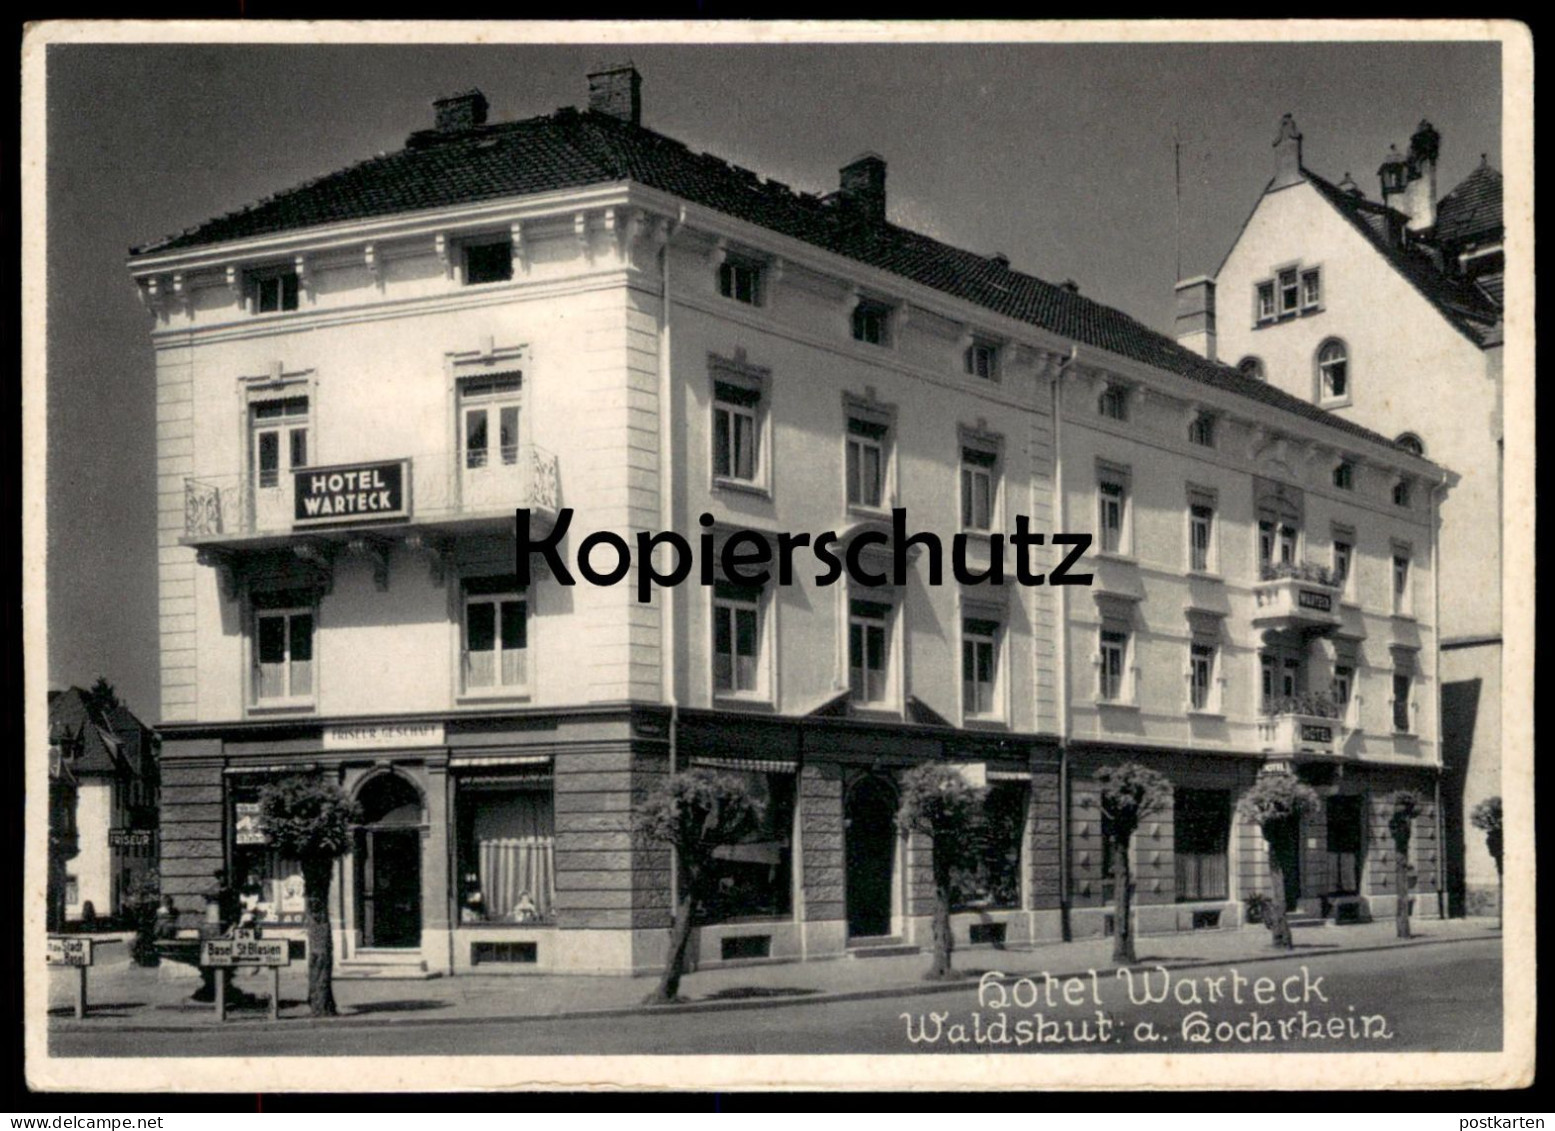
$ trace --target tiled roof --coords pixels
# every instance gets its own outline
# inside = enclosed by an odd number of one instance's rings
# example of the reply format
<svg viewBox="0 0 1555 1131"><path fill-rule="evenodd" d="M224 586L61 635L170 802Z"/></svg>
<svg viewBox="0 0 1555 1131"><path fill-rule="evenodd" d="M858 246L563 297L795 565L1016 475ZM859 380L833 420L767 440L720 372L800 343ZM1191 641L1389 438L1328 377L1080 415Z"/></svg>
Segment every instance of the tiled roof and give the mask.
<svg viewBox="0 0 1555 1131"><path fill-rule="evenodd" d="M1439 201L1437 208L1436 239L1443 244L1460 242L1469 238L1497 233L1502 229L1502 177L1500 172L1483 161L1470 175Z"/></svg>
<svg viewBox="0 0 1555 1131"><path fill-rule="evenodd" d="M327 224L494 199L630 180L805 242L1072 340L1154 366L1373 442L1391 444L1385 437L1218 363L1211 362L1117 310L973 252L965 251L888 222L872 221L814 195L801 194L655 132L603 114L564 109L548 116L441 135L414 134L405 149L358 163L155 243L132 249L132 254L170 251Z"/></svg>
<svg viewBox="0 0 1555 1131"><path fill-rule="evenodd" d="M107 712L100 711L91 706L87 692L72 686L66 691L50 695L49 714L51 727L58 725L83 741L73 767L75 774L116 774L124 768L137 775L148 770L143 761L141 744L150 732L127 708L121 705Z"/></svg>
<svg viewBox="0 0 1555 1131"><path fill-rule="evenodd" d="M1406 245L1400 246L1388 237L1386 218L1391 209L1342 190L1312 172L1303 170L1307 180L1346 217L1401 274L1457 328L1477 344L1485 345L1488 332L1500 321L1501 313L1498 307L1470 281L1445 274L1424 250Z"/></svg>

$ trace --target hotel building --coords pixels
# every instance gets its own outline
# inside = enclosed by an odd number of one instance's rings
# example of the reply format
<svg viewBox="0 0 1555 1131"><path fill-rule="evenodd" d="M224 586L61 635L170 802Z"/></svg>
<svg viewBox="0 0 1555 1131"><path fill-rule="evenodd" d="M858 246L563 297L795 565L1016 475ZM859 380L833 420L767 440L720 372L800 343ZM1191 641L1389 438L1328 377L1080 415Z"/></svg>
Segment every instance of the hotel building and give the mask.
<svg viewBox="0 0 1555 1131"><path fill-rule="evenodd" d="M1215 363L1083 296L888 222L885 160L868 153L842 167L836 192L797 192L642 127L640 76L625 68L589 75L589 109L494 125L479 91L447 97L404 146L133 252L129 269L153 313L158 385L164 889L196 914L222 866L260 882L270 931L300 934L301 873L267 846L256 798L268 776L304 768L326 773L361 803L363 821L330 896L341 972L648 972L664 961L674 880L670 853L633 838L633 803L673 770L705 765L744 775L766 802L763 828L719 854L724 875L696 942L699 965L889 952L928 945L930 845L895 831L896 775L923 760L953 761L989 789L979 864L957 874L954 923L960 943L1018 945L1107 930L1105 860L1086 800L1096 766L1138 757L1174 777L1175 804L1137 840L1143 929L1237 927L1242 896L1268 885L1256 837L1234 819L1235 797L1260 772L1301 772L1329 797L1306 831L1297 894L1314 913L1388 913L1394 895L1378 824L1385 792L1409 783L1431 797L1438 766L1434 519L1445 473L1379 435ZM637 598L634 583L565 585L533 554L530 585L518 584L514 508L528 508L538 538L571 510L567 562L597 533L676 532L720 546L738 531L829 533L883 584L821 583L803 551L792 584L752 585L721 573ZM1038 533L1089 532L1092 586L1014 585L1017 516ZM903 585L891 571L892 509L942 545L914 545ZM1435 808L1416 830L1417 894L1437 890ZM958 583L961 573L1003 568L1007 585ZM1061 553L1047 544L1026 565L1052 572Z"/></svg>

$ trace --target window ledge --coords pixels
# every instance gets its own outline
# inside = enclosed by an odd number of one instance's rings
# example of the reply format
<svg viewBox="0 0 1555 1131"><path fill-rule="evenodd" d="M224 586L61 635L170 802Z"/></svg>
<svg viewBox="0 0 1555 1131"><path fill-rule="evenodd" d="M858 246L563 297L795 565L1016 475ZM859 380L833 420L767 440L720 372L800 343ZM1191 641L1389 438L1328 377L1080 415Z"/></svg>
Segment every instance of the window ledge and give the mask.
<svg viewBox="0 0 1555 1131"><path fill-rule="evenodd" d="M757 496L771 500L772 495L771 490L763 484L714 475L711 488L715 491L730 491Z"/></svg>
<svg viewBox="0 0 1555 1131"><path fill-rule="evenodd" d="M1302 317L1323 313L1325 308L1321 303L1304 307L1299 312Z"/></svg>
<svg viewBox="0 0 1555 1131"><path fill-rule="evenodd" d="M1130 712L1139 712L1141 708L1139 702L1113 699L1096 698L1094 702L1097 707Z"/></svg>
<svg viewBox="0 0 1555 1131"><path fill-rule="evenodd" d="M714 707L756 712L771 713L776 711L775 705L769 696L726 692L714 692L712 698Z"/></svg>
<svg viewBox="0 0 1555 1131"><path fill-rule="evenodd" d="M1352 399L1349 395L1341 397L1326 397L1319 400L1318 406L1326 410L1331 410L1348 407L1352 406Z"/></svg>
<svg viewBox="0 0 1555 1131"><path fill-rule="evenodd" d="M1225 580L1224 576L1217 572L1209 570L1196 570L1191 568L1185 571L1185 575L1193 579L1220 584L1224 584Z"/></svg>
<svg viewBox="0 0 1555 1131"><path fill-rule="evenodd" d="M280 700L271 700L250 704L247 712L252 715L263 714L308 713L316 711L316 700L310 699Z"/></svg>
<svg viewBox="0 0 1555 1131"><path fill-rule="evenodd" d="M1138 566L1138 560L1134 554L1120 551L1097 550L1092 549L1093 557L1106 561L1110 561L1132 566Z"/></svg>
<svg viewBox="0 0 1555 1131"><path fill-rule="evenodd" d="M845 504L845 510L848 515L864 518L889 521L892 517L892 507L884 505L880 506L871 506L863 504L850 502Z"/></svg>
<svg viewBox="0 0 1555 1131"><path fill-rule="evenodd" d="M1390 614L1391 619L1409 623L1417 623L1417 618L1415 614L1408 612L1395 611Z"/></svg>
<svg viewBox="0 0 1555 1131"><path fill-rule="evenodd" d="M902 709L893 706L862 703L849 699L850 709L854 717L887 721L901 721L903 714Z"/></svg>
<svg viewBox="0 0 1555 1131"><path fill-rule="evenodd" d="M992 536L1003 531L992 528L983 529L963 526L958 531L970 540L990 545Z"/></svg>
<svg viewBox="0 0 1555 1131"><path fill-rule="evenodd" d="M530 700L532 696L528 689L518 690L503 689L490 691L462 692L455 697L456 705L463 706L481 705L496 702L522 702Z"/></svg>
<svg viewBox="0 0 1555 1131"><path fill-rule="evenodd" d="M1227 717L1226 713L1220 710L1198 709L1188 708L1185 713L1190 718L1204 719L1210 721L1225 721Z"/></svg>
<svg viewBox="0 0 1555 1131"><path fill-rule="evenodd" d="M963 719L963 727L967 729L998 731L1009 731L1009 723L1002 717L994 715L965 715Z"/></svg>

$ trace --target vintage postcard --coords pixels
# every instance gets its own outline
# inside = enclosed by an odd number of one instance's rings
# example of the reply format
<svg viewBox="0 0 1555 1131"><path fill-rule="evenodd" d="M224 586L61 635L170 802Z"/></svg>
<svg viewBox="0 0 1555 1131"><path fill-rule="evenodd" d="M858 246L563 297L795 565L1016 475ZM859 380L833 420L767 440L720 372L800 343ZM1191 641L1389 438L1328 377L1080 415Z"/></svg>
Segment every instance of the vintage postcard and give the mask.
<svg viewBox="0 0 1555 1131"><path fill-rule="evenodd" d="M28 1081L38 1090L212 1091L245 1091L529 1088L1510 1088L1532 1080L1535 985L1531 746L1533 438L1532 38L1518 23L39 23L23 42Z"/></svg>

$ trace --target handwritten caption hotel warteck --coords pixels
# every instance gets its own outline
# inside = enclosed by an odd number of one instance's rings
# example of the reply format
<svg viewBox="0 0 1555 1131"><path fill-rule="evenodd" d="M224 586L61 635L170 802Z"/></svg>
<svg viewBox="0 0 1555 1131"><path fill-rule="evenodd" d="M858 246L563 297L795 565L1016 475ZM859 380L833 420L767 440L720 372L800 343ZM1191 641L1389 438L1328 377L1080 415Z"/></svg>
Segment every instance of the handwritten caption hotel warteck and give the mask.
<svg viewBox="0 0 1555 1131"><path fill-rule="evenodd" d="M1354 1006L1332 1001L1322 977L1303 964L1298 973L1248 977L1233 967L1222 974L1184 976L1161 966L1144 969L1121 968L1104 976L1092 968L1086 974L1057 977L1047 972L1013 979L996 970L983 974L978 984L978 1008L966 1016L944 1011L901 1014L910 1044L944 1050L957 1047L1072 1048L1125 1045L1140 1051L1163 1051L1170 1047L1354 1044L1392 1040L1395 1036L1385 1015L1359 1013Z"/></svg>

